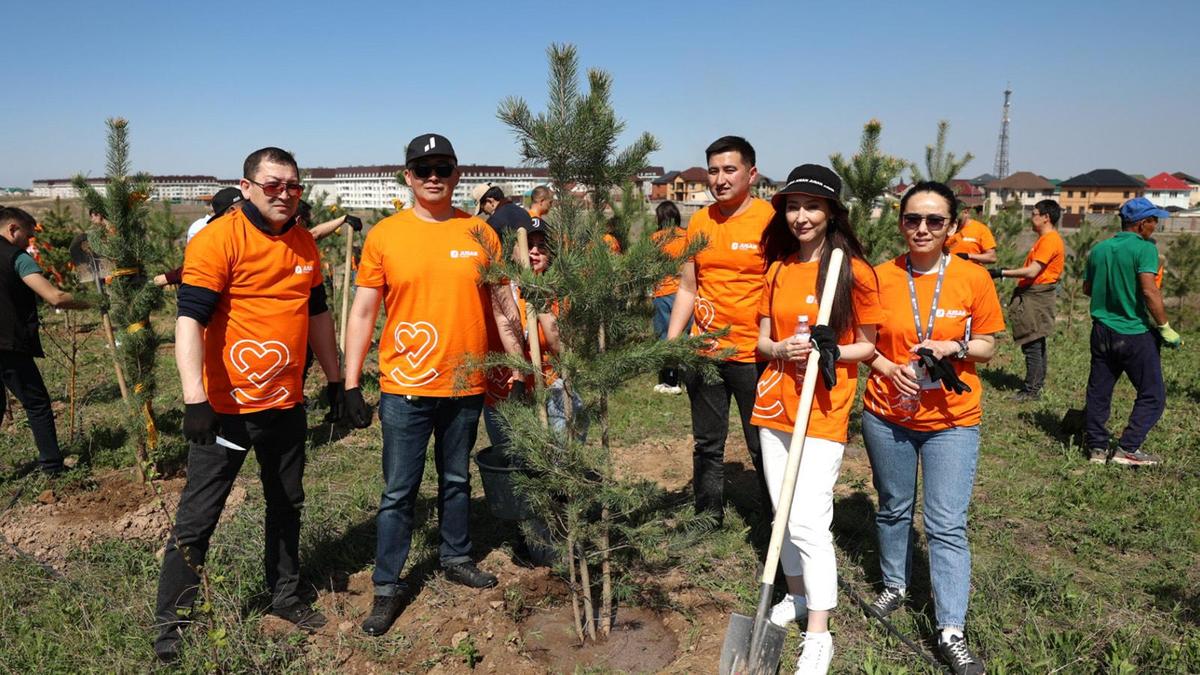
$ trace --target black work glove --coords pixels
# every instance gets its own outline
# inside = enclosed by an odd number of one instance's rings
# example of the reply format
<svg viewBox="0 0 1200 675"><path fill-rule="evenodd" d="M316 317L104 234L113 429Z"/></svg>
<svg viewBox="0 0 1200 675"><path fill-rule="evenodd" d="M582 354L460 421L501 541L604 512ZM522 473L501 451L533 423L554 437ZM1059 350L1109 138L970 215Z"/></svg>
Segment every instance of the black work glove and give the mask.
<svg viewBox="0 0 1200 675"><path fill-rule="evenodd" d="M817 325L811 331L810 340L814 348L819 354L819 371L826 388L831 391L837 382L836 364L840 357L840 352L835 331L829 325Z"/></svg>
<svg viewBox="0 0 1200 675"><path fill-rule="evenodd" d="M951 362L947 359L936 357L929 348L919 348L917 353L930 377L931 381L940 382L945 389L960 395L964 393L972 391L958 376Z"/></svg>
<svg viewBox="0 0 1200 675"><path fill-rule="evenodd" d="M345 393L343 381L337 382L329 382L326 386L326 395L329 405L329 411L325 418L325 422L331 422L340 421L343 415Z"/></svg>
<svg viewBox="0 0 1200 675"><path fill-rule="evenodd" d="M356 232L362 232L363 224L359 217L351 215L347 215L343 223L348 225Z"/></svg>
<svg viewBox="0 0 1200 675"><path fill-rule="evenodd" d="M997 279L1002 278L1002 268L998 267L991 267L987 268L989 273L992 279Z"/></svg>
<svg viewBox="0 0 1200 675"><path fill-rule="evenodd" d="M185 410L182 429L184 438L191 443L198 445L211 445L215 443L220 427L219 419L207 400L199 403L185 404Z"/></svg>
<svg viewBox="0 0 1200 675"><path fill-rule="evenodd" d="M342 411L343 420L350 425L359 428L366 428L371 424L372 412L362 397L361 388L356 388L345 389L343 394Z"/></svg>
<svg viewBox="0 0 1200 675"><path fill-rule="evenodd" d="M955 254L958 258L968 261L971 261L970 255L964 252L960 252Z"/></svg>

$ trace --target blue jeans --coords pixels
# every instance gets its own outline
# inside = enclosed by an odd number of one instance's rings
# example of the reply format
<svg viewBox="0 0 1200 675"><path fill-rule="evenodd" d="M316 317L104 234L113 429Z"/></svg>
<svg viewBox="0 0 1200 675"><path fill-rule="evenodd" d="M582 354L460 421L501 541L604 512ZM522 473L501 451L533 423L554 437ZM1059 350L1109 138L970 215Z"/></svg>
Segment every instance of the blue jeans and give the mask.
<svg viewBox="0 0 1200 675"><path fill-rule="evenodd" d="M658 340L665 340L667 335L670 317L673 309L675 294L653 298L653 310L652 327ZM680 375L677 369L668 367L659 370L659 383L675 386L679 385ZM690 329L691 321L689 320L688 326L685 330L685 334Z"/></svg>
<svg viewBox="0 0 1200 675"><path fill-rule="evenodd" d="M404 396L384 393L381 397L379 411L383 434L382 466L385 483L377 518L377 551L373 580L376 595L394 595L398 593L399 578L410 552L415 505L423 473L426 451L430 437L434 437L435 464L438 476L438 508L441 542L439 552L441 564L445 566L470 561L471 544L468 529L470 498L469 473L469 456L475 442L479 417L483 404L483 395L441 398Z"/></svg>
<svg viewBox="0 0 1200 675"><path fill-rule="evenodd" d="M558 380L549 387L547 394L547 417L550 428L561 433L566 427L566 416L563 404L565 392L562 380ZM492 446L498 448L506 448L510 442L501 415L494 407L488 406L483 410L484 425ZM585 443L587 438L588 417L579 394L572 392L573 413L576 420L577 438L580 443Z"/></svg>
<svg viewBox="0 0 1200 675"><path fill-rule="evenodd" d="M967 539L967 512L973 488L978 456L979 426L959 427L937 431L915 431L887 421L865 410L862 416L862 431L872 468L874 485L879 495L879 508L876 517L881 570L885 586L902 589L909 585L915 534L912 526L916 501L917 471L920 464L924 482L923 510L937 628L964 627L970 589L970 552Z"/></svg>

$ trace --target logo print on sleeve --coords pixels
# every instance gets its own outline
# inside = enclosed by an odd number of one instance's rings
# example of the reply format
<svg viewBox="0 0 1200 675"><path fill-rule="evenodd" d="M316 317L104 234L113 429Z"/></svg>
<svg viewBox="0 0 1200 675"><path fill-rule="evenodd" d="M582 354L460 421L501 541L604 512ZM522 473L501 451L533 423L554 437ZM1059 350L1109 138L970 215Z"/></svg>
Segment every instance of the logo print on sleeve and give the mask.
<svg viewBox="0 0 1200 675"><path fill-rule="evenodd" d="M416 373L438 343L438 332L432 324L423 321L415 323L401 321L394 330L395 351L404 357L412 373ZM392 379L402 386L419 386L430 383L439 376L439 372L433 367L418 375L411 375L405 372L399 367L394 367L390 373Z"/></svg>
<svg viewBox="0 0 1200 675"><path fill-rule="evenodd" d="M784 406L780 397L776 397L770 404L764 407L759 405L757 398L766 397L783 379L785 363L782 359L772 361L771 368L764 375L756 385L756 391L757 395L754 407L754 413L761 418L770 419L777 417L784 413Z"/></svg>
<svg viewBox="0 0 1200 675"><path fill-rule="evenodd" d="M263 342L247 339L243 339L233 344L229 351L229 360L234 369L243 375L253 386L252 392L240 387L235 388L229 393L240 405L253 406L275 403L285 400L289 394L288 388L279 386L268 392L268 387L286 368L290 362L290 351L284 343L273 340Z"/></svg>

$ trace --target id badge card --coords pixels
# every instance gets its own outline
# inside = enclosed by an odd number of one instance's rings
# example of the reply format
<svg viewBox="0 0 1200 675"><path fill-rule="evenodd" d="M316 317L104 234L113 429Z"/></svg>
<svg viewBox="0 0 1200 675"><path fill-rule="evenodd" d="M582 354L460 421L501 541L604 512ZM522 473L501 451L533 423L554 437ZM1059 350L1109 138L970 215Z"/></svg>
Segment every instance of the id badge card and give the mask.
<svg viewBox="0 0 1200 675"><path fill-rule="evenodd" d="M921 390L932 390L937 389L941 386L931 379L927 369L923 364L918 363L913 365L914 370L917 377L918 384Z"/></svg>

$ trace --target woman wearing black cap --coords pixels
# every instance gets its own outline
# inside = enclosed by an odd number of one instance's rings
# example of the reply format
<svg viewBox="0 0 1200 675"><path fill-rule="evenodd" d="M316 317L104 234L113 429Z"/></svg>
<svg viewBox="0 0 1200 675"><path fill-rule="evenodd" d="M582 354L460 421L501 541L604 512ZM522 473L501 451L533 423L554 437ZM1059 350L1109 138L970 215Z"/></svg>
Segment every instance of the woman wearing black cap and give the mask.
<svg viewBox="0 0 1200 675"><path fill-rule="evenodd" d="M887 307L886 318L879 328L877 350L864 396L862 427L879 501L876 523L884 590L872 604L877 614L884 616L904 605L914 547L913 524L919 466L923 479L923 511L940 651L956 674L983 674L983 664L969 651L963 633L970 589L970 553L967 541L967 512L975 478L981 416L981 384L974 365L991 359L995 348L993 334L1005 328L996 290L986 269L951 256L944 247L957 216L958 202L952 190L940 182L922 182L913 186L900 200L900 230L908 247L905 253L876 267L881 297Z"/></svg>
<svg viewBox="0 0 1200 675"><path fill-rule="evenodd" d="M883 320L875 276L850 225L846 207L840 202L841 180L831 169L810 163L793 169L784 188L772 198L776 214L764 231L761 245L767 266L765 286L759 305L758 353L769 362L758 383L752 423L759 427L765 476L773 503L777 508L807 357L821 358L821 381L816 385L795 492L780 560L788 583L788 594L771 611L771 621L783 627L806 616L807 628L796 673L827 673L834 650L827 620L837 602L836 563L831 532L833 489L839 474L850 413L857 387L857 363L873 356L876 325ZM821 285L834 248L841 248L846 256L836 278L837 290L828 325L816 326Z"/></svg>

